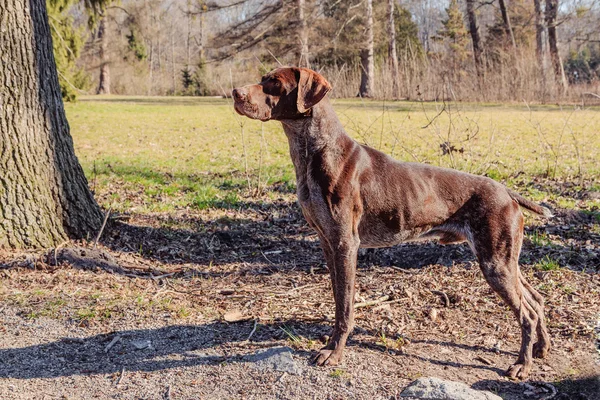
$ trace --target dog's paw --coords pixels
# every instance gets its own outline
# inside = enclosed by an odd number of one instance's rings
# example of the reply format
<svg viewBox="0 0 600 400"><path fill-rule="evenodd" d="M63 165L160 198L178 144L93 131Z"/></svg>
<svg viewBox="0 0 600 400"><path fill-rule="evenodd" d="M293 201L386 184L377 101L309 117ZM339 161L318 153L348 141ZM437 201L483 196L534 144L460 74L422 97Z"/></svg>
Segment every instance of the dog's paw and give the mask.
<svg viewBox="0 0 600 400"><path fill-rule="evenodd" d="M524 380L529 376L531 369L532 365L531 363L527 364L515 363L507 370L506 375L511 379L520 380Z"/></svg>
<svg viewBox="0 0 600 400"><path fill-rule="evenodd" d="M326 348L322 348L316 355L313 360L316 365L321 366L336 366L341 362L342 358L342 351L336 350L331 350Z"/></svg>
<svg viewBox="0 0 600 400"><path fill-rule="evenodd" d="M540 341L539 341L534 344L533 349L533 357L541 359L544 359L547 355L550 349L550 345L551 344Z"/></svg>

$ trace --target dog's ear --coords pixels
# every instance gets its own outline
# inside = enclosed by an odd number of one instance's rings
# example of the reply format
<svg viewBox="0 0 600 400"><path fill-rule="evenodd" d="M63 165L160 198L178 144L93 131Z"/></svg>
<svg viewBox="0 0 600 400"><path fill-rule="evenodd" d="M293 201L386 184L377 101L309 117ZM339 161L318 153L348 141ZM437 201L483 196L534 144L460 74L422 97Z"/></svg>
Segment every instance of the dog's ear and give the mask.
<svg viewBox="0 0 600 400"><path fill-rule="evenodd" d="M298 82L298 87L297 108L299 113L304 113L318 103L332 88L329 82L321 75L307 68L299 68L300 72L300 76Z"/></svg>

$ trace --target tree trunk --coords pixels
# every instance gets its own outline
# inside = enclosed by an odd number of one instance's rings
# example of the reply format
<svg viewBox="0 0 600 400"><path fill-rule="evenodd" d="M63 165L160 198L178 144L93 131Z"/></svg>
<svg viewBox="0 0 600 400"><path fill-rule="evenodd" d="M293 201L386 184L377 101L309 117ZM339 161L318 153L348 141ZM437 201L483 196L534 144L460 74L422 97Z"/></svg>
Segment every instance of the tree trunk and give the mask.
<svg viewBox="0 0 600 400"><path fill-rule="evenodd" d="M187 28L186 49L186 70L189 66L191 61L191 37L192 35L191 30L192 32L191 23L191 9L190 11L191 4L190 0L188 0L187 3L187 10L186 14L187 22Z"/></svg>
<svg viewBox="0 0 600 400"><path fill-rule="evenodd" d="M174 31L173 22L171 21L171 51L172 83L172 95L175 95L176 91L176 79L175 60L175 48L174 35Z"/></svg>
<svg viewBox="0 0 600 400"><path fill-rule="evenodd" d="M372 0L367 0L366 3L367 8L366 13L366 47L360 52L361 62L361 81L359 95L361 97L372 97L374 89L374 49L373 26L373 13Z"/></svg>
<svg viewBox="0 0 600 400"><path fill-rule="evenodd" d="M511 42L513 50L516 52L516 48L517 48L515 39L511 24L509 15L507 10L506 5L504 0L499 0L499 4L504 25L507 38L509 38Z"/></svg>
<svg viewBox="0 0 600 400"><path fill-rule="evenodd" d="M99 83L96 94L110 94L110 71L107 47L106 30L105 19L103 15L99 21L98 32L98 38L100 46L100 52L101 64L99 80Z"/></svg>
<svg viewBox="0 0 600 400"><path fill-rule="evenodd" d="M483 72L482 49L481 40L478 27L477 22L474 4L476 0L467 0L466 4L467 6L467 15L469 27L469 30L472 41L474 60L478 76L482 76Z"/></svg>
<svg viewBox="0 0 600 400"><path fill-rule="evenodd" d="M567 82L557 44L558 43L556 25L558 9L558 0L547 0L546 5L546 23L547 23L549 51L554 71L557 83L561 86L564 91L567 87Z"/></svg>
<svg viewBox="0 0 600 400"><path fill-rule="evenodd" d="M388 0L387 4L388 20L388 56L390 63L392 78L392 95L393 99L398 99L400 96L399 91L399 70L396 43L396 35L394 15L395 6L394 4L394 0Z"/></svg>
<svg viewBox="0 0 600 400"><path fill-rule="evenodd" d="M307 24L304 11L305 11L305 0L297 0L298 33L297 35L299 41L297 51L298 67L305 67L310 68L308 48L308 31Z"/></svg>
<svg viewBox="0 0 600 400"><path fill-rule="evenodd" d="M0 19L4 28L0 40L0 51L3 61L0 65L0 248L46 248L57 245L70 237L90 237L96 234L102 220L102 214L89 189L82 169L75 155L61 96L53 53L45 0L5 0L0 10Z"/></svg>
<svg viewBox="0 0 600 400"><path fill-rule="evenodd" d="M543 71L544 48L543 47L543 36L544 30L542 8L542 0L534 0L535 17L536 33L536 57L539 69Z"/></svg>

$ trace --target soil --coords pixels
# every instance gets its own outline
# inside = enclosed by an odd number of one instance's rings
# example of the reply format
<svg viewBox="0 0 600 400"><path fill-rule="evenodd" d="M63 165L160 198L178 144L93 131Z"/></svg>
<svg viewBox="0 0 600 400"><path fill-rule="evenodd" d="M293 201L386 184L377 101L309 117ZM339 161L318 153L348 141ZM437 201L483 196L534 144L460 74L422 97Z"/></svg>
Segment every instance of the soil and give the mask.
<svg viewBox="0 0 600 400"><path fill-rule="evenodd" d="M46 253L0 253L0 399L394 399L413 380L424 375L459 381L499 394L503 399L600 399L600 364L598 342L600 335L600 238L596 214L555 209L557 216L550 221L528 218L528 233L544 231L544 244L526 240L521 258L523 274L543 294L553 347L547 359L535 360L532 374L526 383L508 380L503 373L516 359L521 336L514 316L487 285L466 245L443 246L435 243L407 244L388 249L360 251L357 299L364 306L357 309L357 325L349 341L343 364L337 367L316 367L309 362L332 328L333 304L328 272L316 236L305 223L291 193L282 193L278 200L248 200L238 208L164 214L113 216L95 249L93 242L72 242ZM247 356L260 349L289 345L301 374L258 370ZM543 261L549 257L560 262L561 268L544 271ZM544 382L558 392L554 397Z"/></svg>

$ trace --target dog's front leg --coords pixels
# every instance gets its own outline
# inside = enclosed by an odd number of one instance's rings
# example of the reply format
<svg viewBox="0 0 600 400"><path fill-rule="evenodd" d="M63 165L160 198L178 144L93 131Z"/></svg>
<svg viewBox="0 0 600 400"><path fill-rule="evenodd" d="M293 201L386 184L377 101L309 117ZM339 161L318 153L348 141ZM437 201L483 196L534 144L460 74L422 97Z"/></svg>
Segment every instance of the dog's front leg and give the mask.
<svg viewBox="0 0 600 400"><path fill-rule="evenodd" d="M334 241L325 237L321 238L324 253L330 270L335 304L335 322L333 332L327 345L320 350L315 360L317 365L336 365L341 362L347 339L354 326L354 293L357 255L359 244L358 234L350 234Z"/></svg>

